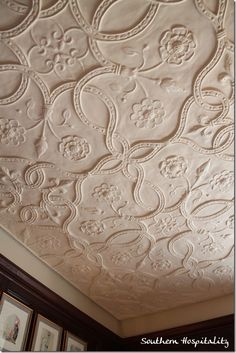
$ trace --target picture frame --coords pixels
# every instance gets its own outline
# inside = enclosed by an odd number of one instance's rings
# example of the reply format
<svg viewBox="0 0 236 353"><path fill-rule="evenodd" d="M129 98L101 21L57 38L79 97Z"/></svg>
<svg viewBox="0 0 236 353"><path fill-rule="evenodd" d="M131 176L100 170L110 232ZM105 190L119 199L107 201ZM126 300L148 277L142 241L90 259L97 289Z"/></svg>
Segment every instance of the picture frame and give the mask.
<svg viewBox="0 0 236 353"><path fill-rule="evenodd" d="M25 350L27 340L31 321L33 312L33 310L16 299L4 292L2 292L0 306L0 351L12 351L16 352Z"/></svg>
<svg viewBox="0 0 236 353"><path fill-rule="evenodd" d="M64 338L63 351L68 352L74 352L87 351L87 343L79 338L68 331L66 331L65 334Z"/></svg>
<svg viewBox="0 0 236 353"><path fill-rule="evenodd" d="M44 351L42 352L51 351L59 351L60 349L62 334L62 328L58 325L39 314L38 314L35 326L34 334L32 343L31 347L31 351L37 352L38 351Z"/></svg>

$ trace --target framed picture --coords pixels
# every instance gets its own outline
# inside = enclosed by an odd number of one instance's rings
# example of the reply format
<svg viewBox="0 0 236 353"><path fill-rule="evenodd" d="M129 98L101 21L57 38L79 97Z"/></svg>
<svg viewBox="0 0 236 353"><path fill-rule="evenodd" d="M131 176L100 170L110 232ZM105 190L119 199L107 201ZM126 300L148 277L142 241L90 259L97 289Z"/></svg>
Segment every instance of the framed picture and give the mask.
<svg viewBox="0 0 236 353"><path fill-rule="evenodd" d="M42 352L51 351L58 351L60 350L60 346L62 334L62 328L56 324L42 316L43 315L38 315L35 327L32 345L31 347L31 351L44 351Z"/></svg>
<svg viewBox="0 0 236 353"><path fill-rule="evenodd" d="M87 343L82 340L79 338L71 334L70 332L66 331L63 348L64 351L69 352L74 352L87 351Z"/></svg>
<svg viewBox="0 0 236 353"><path fill-rule="evenodd" d="M33 311L33 310L28 307L20 302L9 295L3 292L1 299L0 308L0 351L24 351L26 343Z"/></svg>

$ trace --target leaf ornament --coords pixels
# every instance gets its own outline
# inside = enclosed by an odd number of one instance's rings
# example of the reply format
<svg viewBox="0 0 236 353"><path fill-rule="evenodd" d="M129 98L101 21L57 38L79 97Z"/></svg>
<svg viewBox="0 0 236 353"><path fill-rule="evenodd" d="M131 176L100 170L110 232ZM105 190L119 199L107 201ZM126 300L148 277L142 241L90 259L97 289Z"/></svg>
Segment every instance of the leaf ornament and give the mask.
<svg viewBox="0 0 236 353"><path fill-rule="evenodd" d="M210 160L209 160L205 162L197 168L196 172L198 176L199 177L205 174L209 169L210 164Z"/></svg>
<svg viewBox="0 0 236 353"><path fill-rule="evenodd" d="M46 152L48 148L48 144L45 136L43 136L37 140L35 144L37 155L39 159L45 152Z"/></svg>

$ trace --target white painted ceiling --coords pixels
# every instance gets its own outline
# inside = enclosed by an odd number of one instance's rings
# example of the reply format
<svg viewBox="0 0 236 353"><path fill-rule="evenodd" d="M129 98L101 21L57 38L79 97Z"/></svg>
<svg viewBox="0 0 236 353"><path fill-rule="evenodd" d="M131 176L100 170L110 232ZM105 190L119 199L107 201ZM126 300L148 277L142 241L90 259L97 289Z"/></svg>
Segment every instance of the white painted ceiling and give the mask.
<svg viewBox="0 0 236 353"><path fill-rule="evenodd" d="M37 256L95 302L118 319L131 318L222 296L233 291L233 87L233 0L43 0L0 0L0 98L0 224Z"/></svg>

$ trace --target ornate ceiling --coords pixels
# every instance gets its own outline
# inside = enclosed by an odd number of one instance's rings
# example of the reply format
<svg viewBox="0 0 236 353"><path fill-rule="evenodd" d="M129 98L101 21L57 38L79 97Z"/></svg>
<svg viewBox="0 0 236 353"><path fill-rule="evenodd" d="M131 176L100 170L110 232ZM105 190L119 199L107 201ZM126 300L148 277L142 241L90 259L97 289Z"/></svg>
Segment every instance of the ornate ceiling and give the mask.
<svg viewBox="0 0 236 353"><path fill-rule="evenodd" d="M90 298L118 319L125 319L222 296L233 291L233 56L233 0L216 0L0 0L0 73L1 77L0 96L0 199L1 225L12 234L38 257Z"/></svg>

